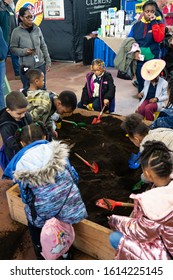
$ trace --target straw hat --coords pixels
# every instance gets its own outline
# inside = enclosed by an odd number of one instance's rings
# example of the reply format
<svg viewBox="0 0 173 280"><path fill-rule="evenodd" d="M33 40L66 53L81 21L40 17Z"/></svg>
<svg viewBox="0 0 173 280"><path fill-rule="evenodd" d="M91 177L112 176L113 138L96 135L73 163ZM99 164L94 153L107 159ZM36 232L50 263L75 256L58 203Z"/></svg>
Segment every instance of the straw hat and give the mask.
<svg viewBox="0 0 173 280"><path fill-rule="evenodd" d="M161 72L164 68L166 64L166 62L164 60L160 59L154 59L150 60L144 63L144 64L141 69L141 75L144 80L146 80L150 81L156 78Z"/></svg>

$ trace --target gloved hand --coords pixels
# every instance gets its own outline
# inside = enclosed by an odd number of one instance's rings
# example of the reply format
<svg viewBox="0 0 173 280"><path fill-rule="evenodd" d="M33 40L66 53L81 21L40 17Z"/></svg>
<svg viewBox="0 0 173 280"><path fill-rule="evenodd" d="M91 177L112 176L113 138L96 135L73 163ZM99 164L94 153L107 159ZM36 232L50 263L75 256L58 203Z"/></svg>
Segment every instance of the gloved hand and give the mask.
<svg viewBox="0 0 173 280"><path fill-rule="evenodd" d="M94 104L90 103L87 105L83 104L84 108L85 106L87 110L91 111L95 110L93 109L93 105Z"/></svg>
<svg viewBox="0 0 173 280"><path fill-rule="evenodd" d="M140 152L139 152L136 154L132 153L132 154L129 160L128 159L128 164L129 168L134 169L135 169L139 168L140 164Z"/></svg>

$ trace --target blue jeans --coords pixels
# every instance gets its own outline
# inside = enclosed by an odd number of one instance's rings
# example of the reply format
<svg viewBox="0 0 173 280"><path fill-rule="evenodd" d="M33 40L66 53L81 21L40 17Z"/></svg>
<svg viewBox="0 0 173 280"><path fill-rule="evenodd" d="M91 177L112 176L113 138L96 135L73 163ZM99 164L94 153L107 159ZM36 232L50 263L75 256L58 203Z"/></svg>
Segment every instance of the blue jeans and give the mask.
<svg viewBox="0 0 173 280"><path fill-rule="evenodd" d="M142 90L144 86L144 80L141 75L141 69L143 65L145 62L146 61L137 61L136 76L136 77L138 84L138 92L139 94Z"/></svg>
<svg viewBox="0 0 173 280"><path fill-rule="evenodd" d="M0 61L0 110L4 108L5 106L4 93L4 89L5 83L4 85L5 81L4 83L6 69L5 66L5 61Z"/></svg>
<svg viewBox="0 0 173 280"><path fill-rule="evenodd" d="M23 74L20 70L20 77L23 85L23 89L26 90L29 88L29 81L26 77L26 74ZM44 64L34 69L40 69L44 74L44 85L43 89L46 90L46 65Z"/></svg>
<svg viewBox="0 0 173 280"><path fill-rule="evenodd" d="M121 232L117 231L114 232L110 234L109 239L111 246L115 249L117 249L121 238L123 237L123 234Z"/></svg>
<svg viewBox="0 0 173 280"><path fill-rule="evenodd" d="M19 71L20 73L19 57L15 54L9 51L9 55L10 53L12 63L15 76L19 76L20 75Z"/></svg>

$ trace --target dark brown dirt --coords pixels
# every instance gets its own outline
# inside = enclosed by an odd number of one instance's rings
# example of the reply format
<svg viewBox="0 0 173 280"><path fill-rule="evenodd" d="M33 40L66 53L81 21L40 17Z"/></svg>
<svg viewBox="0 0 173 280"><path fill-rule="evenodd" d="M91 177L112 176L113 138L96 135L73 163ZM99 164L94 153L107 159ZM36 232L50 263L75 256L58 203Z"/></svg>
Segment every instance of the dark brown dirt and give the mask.
<svg viewBox="0 0 173 280"><path fill-rule="evenodd" d="M93 173L90 168L86 165L71 152L70 159L71 163L75 168L79 175L79 188L88 212L88 219L98 224L108 227L107 216L113 213L121 215L129 216L131 212L131 208L117 207L111 212L96 206L95 203L97 199L105 197L119 201L128 202L130 201L129 196L131 194L133 185L140 180L141 169L133 170L129 169L128 164L128 160L132 152L137 153L138 149L128 139L123 131L120 127L121 121L110 116L103 117L101 123L93 126L91 123L94 117L88 117L78 114L74 114L66 119L78 122L86 122L87 125L85 129L79 128L67 123L62 122L62 128L59 132L59 138L64 140L69 143L76 143L72 151L76 152L84 158L90 163L96 161L99 166L99 170L98 174ZM0 248L1 250L0 259L35 259L35 255L32 247L30 238L27 227L15 222L10 219L8 207L5 192L11 186L1 180L0 196L1 200L1 213Z"/></svg>
<svg viewBox="0 0 173 280"><path fill-rule="evenodd" d="M88 125L83 129L64 122L63 121L61 130L59 132L59 139L62 139L69 143L76 143L72 150L77 153L90 163L94 161L99 165L99 171L96 175L93 171L72 153L70 157L71 164L75 167L79 175L79 188L88 212L88 219L98 224L108 227L107 220L107 216L112 213L129 216L132 210L131 208L126 207L117 207L111 212L95 205L96 200L103 197L112 199L117 201L130 202L129 196L132 192L133 185L140 180L141 169L133 170L128 168L128 160L132 152L137 153L138 149L129 140L120 126L121 120L111 117L113 116L102 117L101 122L95 125L91 124L94 117L87 117L79 114L75 114L66 119L78 122L84 122Z"/></svg>

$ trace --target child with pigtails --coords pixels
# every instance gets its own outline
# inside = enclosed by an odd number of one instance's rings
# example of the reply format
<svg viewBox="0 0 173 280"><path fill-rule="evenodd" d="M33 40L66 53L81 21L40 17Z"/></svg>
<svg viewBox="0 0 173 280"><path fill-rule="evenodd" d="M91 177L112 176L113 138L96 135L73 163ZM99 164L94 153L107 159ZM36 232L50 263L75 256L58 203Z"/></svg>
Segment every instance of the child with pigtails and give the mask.
<svg viewBox="0 0 173 280"><path fill-rule="evenodd" d="M4 172L4 176L14 180L15 182L19 184L22 200L25 204L25 211L28 222L29 230L36 255L38 259L42 258L41 253L42 250L40 240L41 231L46 221L54 217L63 222L73 224L80 222L83 219L87 217L87 212L78 187L78 175L76 171L69 161L69 147L60 141L56 141L48 142L46 139L48 134L47 130L41 122L36 122L19 129L16 136L18 141L23 148L15 155L8 165ZM71 253L70 251L63 257L66 259L71 259Z"/></svg>

